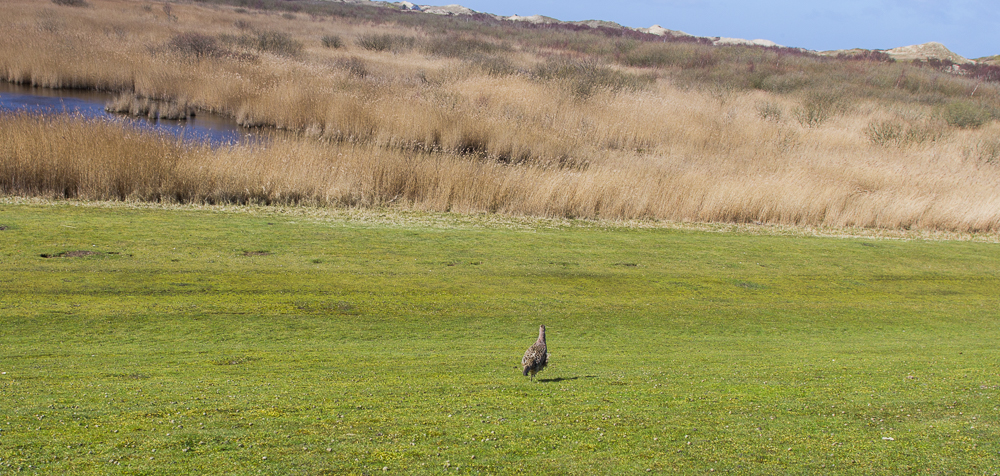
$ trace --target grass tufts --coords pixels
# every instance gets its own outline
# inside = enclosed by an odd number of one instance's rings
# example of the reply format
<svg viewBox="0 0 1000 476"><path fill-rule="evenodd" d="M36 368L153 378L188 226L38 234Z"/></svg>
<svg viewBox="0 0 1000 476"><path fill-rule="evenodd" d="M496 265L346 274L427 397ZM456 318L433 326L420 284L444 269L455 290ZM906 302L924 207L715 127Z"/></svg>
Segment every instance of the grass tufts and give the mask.
<svg viewBox="0 0 1000 476"><path fill-rule="evenodd" d="M881 146L898 145L901 143L905 136L904 132L905 130L901 122L897 120L881 120L883 121L872 122L866 127L865 132L868 138L873 144Z"/></svg>
<svg viewBox="0 0 1000 476"><path fill-rule="evenodd" d="M989 165L1000 165L1000 139L985 139L977 142L975 146L968 148L965 152L966 158L981 163Z"/></svg>

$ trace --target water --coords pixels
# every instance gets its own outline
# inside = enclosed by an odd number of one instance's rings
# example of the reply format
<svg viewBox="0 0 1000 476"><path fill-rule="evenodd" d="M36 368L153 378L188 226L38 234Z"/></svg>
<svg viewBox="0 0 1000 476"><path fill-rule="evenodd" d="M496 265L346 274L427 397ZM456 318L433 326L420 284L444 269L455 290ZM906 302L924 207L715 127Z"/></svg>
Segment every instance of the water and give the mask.
<svg viewBox="0 0 1000 476"><path fill-rule="evenodd" d="M208 143L212 145L227 145L250 141L260 141L260 136L253 130L241 127L231 120L220 116L202 113L183 121L169 120L153 120L145 118L127 118L121 115L105 112L105 104L113 99L112 94L90 91L40 88L18 85L0 81L0 112L26 111L30 113L51 114L79 114L88 118L97 118L109 120L129 120L137 126L171 134L186 140L191 140Z"/></svg>

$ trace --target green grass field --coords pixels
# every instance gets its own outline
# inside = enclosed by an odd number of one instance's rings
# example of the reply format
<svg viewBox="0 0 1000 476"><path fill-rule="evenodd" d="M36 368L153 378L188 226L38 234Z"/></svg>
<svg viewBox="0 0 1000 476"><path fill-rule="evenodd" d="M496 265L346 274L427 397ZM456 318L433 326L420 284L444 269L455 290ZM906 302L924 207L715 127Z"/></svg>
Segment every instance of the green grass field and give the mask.
<svg viewBox="0 0 1000 476"><path fill-rule="evenodd" d="M418 472L491 474L780 473L992 474L1000 465L998 351L1000 336L1000 244L973 242L810 237L801 235L617 227L584 222L523 220L398 212L136 207L6 200L0 211L0 474L401 474ZM551 363L534 384L520 374L519 361L541 324L547 325Z"/></svg>

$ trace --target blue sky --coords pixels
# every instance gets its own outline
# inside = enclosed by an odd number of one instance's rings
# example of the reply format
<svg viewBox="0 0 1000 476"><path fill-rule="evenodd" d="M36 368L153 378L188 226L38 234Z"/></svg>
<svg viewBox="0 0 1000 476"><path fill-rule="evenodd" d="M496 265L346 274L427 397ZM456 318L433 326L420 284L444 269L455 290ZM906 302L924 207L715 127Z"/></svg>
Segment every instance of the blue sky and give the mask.
<svg viewBox="0 0 1000 476"><path fill-rule="evenodd" d="M613 21L630 27L648 27L654 24L700 36L720 36L751 39L767 39L786 46L822 50L855 48L884 49L936 41L944 44L955 53L971 58L1000 54L1000 0L828 0L822 2L803 0L449 0L434 4L457 3L475 10L507 16L540 14L566 21L597 19Z"/></svg>

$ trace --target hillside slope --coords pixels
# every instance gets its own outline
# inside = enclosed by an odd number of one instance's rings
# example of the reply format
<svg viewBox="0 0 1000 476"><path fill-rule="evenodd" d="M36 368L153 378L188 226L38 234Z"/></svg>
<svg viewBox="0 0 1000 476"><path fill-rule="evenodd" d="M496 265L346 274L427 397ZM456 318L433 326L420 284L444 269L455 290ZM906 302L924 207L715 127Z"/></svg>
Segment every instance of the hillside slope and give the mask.
<svg viewBox="0 0 1000 476"><path fill-rule="evenodd" d="M975 62L950 51L944 44L935 41L917 45L903 46L882 51L897 60L907 61L918 60L946 60L959 65ZM612 22L600 20L576 21L563 21L553 18L539 15L521 16L515 15L506 17L485 13L499 19L514 21L525 21L537 24L567 24L588 26L594 28L600 27L624 30L628 29L660 36L693 36L681 31L667 29L657 24L647 28L628 27ZM446 15L471 15L482 13L459 5L438 6L422 5L416 8L409 2L386 4L382 2L372 2L377 5L391 5L406 9ZM717 37L694 37L709 40L715 45L750 45L770 47L782 47L771 40L761 39L750 40L739 38ZM853 50L824 51L822 54L835 56L842 53L849 53Z"/></svg>

